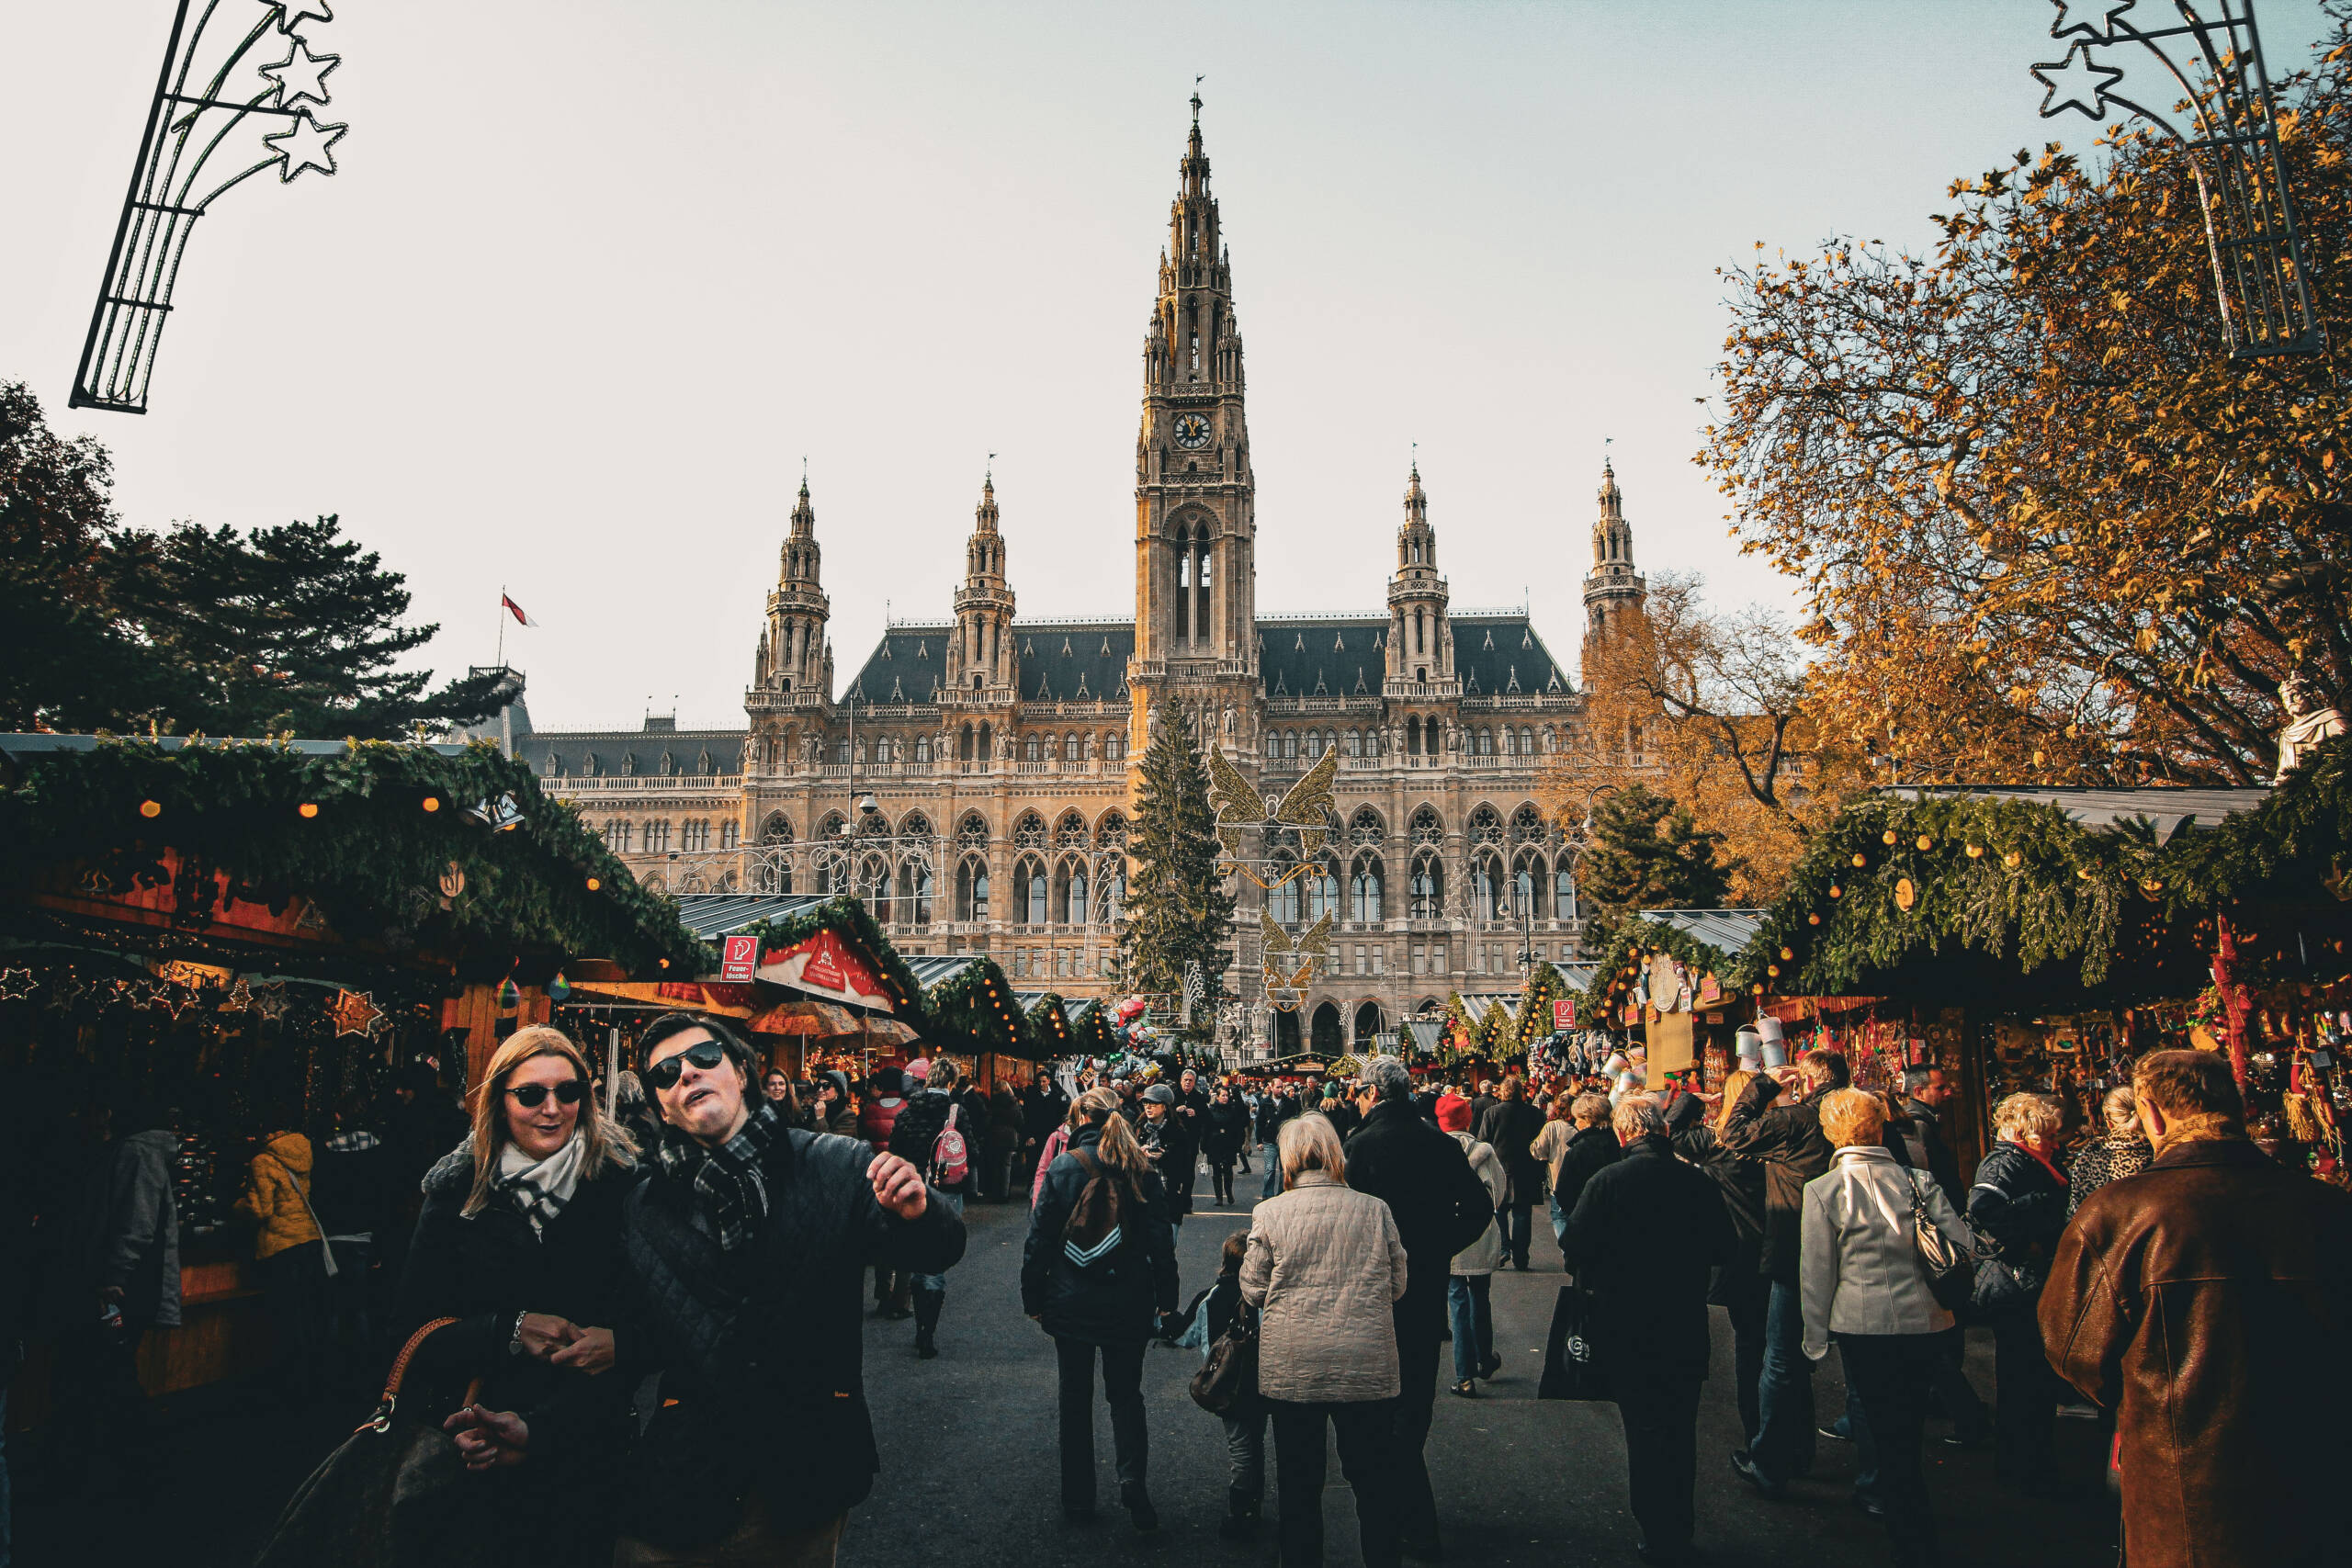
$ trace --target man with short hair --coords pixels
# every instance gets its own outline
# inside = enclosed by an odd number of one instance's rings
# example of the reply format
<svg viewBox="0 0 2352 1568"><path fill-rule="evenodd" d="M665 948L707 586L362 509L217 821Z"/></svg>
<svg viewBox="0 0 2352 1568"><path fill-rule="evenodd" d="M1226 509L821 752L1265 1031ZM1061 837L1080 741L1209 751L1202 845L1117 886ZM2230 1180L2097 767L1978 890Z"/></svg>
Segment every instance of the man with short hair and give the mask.
<svg viewBox="0 0 2352 1568"><path fill-rule="evenodd" d="M1611 1107L1606 1095L1588 1091L1572 1098L1566 1119L1547 1122L1530 1151L1547 1165L1552 1191L1550 1203L1556 1244L1563 1246L1566 1224L1591 1177L1621 1157L1622 1145L1611 1127Z"/></svg>
<svg viewBox="0 0 2352 1568"><path fill-rule="evenodd" d="M753 1056L722 1023L673 1013L650 1023L641 1038L645 1082L662 1122L651 1174L626 1200L622 1247L644 1342L627 1348L641 1440L695 1466L694 1498L739 1498L738 1506L711 1511L658 1487L636 1495L614 1556L616 1568L722 1563L748 1568L820 1568L833 1562L847 1510L869 1495L879 1461L862 1385L861 1270L869 1263L910 1273L941 1274L964 1253L963 1223L909 1161L851 1140L785 1127L770 1104L749 1094Z"/></svg>
<svg viewBox="0 0 2352 1568"><path fill-rule="evenodd" d="M1614 1107L1611 1125L1623 1156L1595 1173L1585 1185L1562 1237L1563 1251L1581 1287L1594 1293L1591 1346L1624 1427L1632 1508L1641 1533L1635 1551L1645 1563L1687 1562L1693 1533L1697 1414L1710 1348L1707 1297L1711 1269L1734 1257L1736 1235L1713 1179L1675 1157L1660 1107L1647 1095L1629 1095Z"/></svg>
<svg viewBox="0 0 2352 1568"><path fill-rule="evenodd" d="M1917 1066L1906 1068L1903 1076L1904 1109L1910 1121L1909 1134L1904 1140L1911 1167L1929 1172L1957 1209L1963 1212L1967 1188L1960 1173L1956 1156L1942 1130L1942 1110L1959 1092L1958 1087L1939 1066Z"/></svg>
<svg viewBox="0 0 2352 1568"><path fill-rule="evenodd" d="M1476 1175L1460 1143L1421 1118L1413 1104L1411 1075L1401 1059L1381 1055L1367 1063L1363 1079L1364 1119L1347 1146L1346 1177L1349 1186L1387 1202L1408 1258L1407 1291L1392 1306L1399 1373L1393 1442L1397 1520L1406 1554L1429 1562L1442 1559L1436 1508L1423 1452L1433 1416L1441 1345L1448 1333L1448 1285L1453 1257L1477 1240L1494 1218L1487 1187Z"/></svg>
<svg viewBox="0 0 2352 1568"><path fill-rule="evenodd" d="M2317 1565L2346 1560L2338 1500L2352 1455L2343 1412L2352 1382L2352 1196L2271 1161L2246 1138L2243 1100L2222 1055L2198 1051L2158 1051L2139 1058L2132 1076L2139 1116L2155 1154L2144 1173L2103 1187L2084 1201L2059 1241L2037 1312L2051 1366L2116 1419L2125 1559L2135 1568L2185 1568L2190 1564Z"/></svg>
<svg viewBox="0 0 2352 1568"><path fill-rule="evenodd" d="M1851 1079L1846 1058L1838 1052L1817 1048L1805 1054L1799 1067L1757 1075L1729 1112L1717 1137L1718 1148L1761 1161L1766 1172L1765 1237L1758 1269L1770 1280L1762 1372L1758 1382L1759 1430L1732 1458L1733 1468L1767 1497L1781 1497L1789 1480L1811 1472L1817 1437L1810 1362L1802 1350L1803 1323L1798 1275L1804 1186L1829 1169L1834 1153L1820 1128L1818 1101ZM1791 1103L1781 1102L1782 1090L1793 1083L1804 1091Z"/></svg>

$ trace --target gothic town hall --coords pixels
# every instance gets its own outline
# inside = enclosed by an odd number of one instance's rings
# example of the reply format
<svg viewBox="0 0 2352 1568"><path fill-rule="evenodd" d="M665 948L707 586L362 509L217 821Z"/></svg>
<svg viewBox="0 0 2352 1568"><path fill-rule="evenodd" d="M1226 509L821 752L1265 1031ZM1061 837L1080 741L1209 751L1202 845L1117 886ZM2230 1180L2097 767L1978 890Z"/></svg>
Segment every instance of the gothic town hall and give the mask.
<svg viewBox="0 0 2352 1568"><path fill-rule="evenodd" d="M739 730L684 731L656 716L637 732L535 732L519 703L504 720L511 748L582 813L646 884L682 892L855 890L907 954L988 951L1024 991L1108 996L1132 785L1130 770L1165 705L1182 703L1265 794L1277 794L1336 750L1340 834L1320 870L1265 895L1244 882L1228 990L1258 999L1261 903L1287 928L1337 916L1330 959L1295 1011L1251 1008L1245 1032L1283 1053L1362 1042L1452 993L1516 993L1521 942L1555 960L1570 955L1579 926L1570 861L1537 803L1544 759L1576 741L1582 701L1523 611L1453 610L1419 471L1407 476L1384 615L1261 615L1256 607L1254 484L1236 292L1195 105L1145 337L1145 397L1136 451L1135 598L1131 615L1035 622L1017 616L1014 561L991 482L983 485L950 618L891 623L838 694L816 509L805 479L784 539ZM1604 466L1585 595L1589 639L1643 599L1616 480Z"/></svg>

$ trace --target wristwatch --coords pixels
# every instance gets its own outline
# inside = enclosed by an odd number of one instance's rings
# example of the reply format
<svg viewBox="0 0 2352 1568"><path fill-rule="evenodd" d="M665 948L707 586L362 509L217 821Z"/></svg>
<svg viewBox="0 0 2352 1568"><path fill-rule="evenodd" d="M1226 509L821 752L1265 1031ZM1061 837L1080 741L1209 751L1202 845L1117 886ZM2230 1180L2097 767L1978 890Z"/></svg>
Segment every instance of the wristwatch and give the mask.
<svg viewBox="0 0 2352 1568"><path fill-rule="evenodd" d="M514 1325L507 1348L509 1355L519 1357L525 1353L522 1337L524 1322L526 1313L518 1312L515 1315Z"/></svg>

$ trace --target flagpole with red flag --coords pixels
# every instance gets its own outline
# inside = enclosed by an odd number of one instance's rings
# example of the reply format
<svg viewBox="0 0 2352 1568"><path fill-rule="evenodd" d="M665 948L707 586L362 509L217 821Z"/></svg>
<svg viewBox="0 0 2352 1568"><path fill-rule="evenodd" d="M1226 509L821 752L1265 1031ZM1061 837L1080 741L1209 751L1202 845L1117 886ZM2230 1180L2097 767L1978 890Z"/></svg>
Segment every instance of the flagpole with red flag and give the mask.
<svg viewBox="0 0 2352 1568"><path fill-rule="evenodd" d="M503 659L503 630L507 616L511 615L516 622L526 626L537 626L537 623L530 617L523 608L510 598L502 583L499 615L498 668L506 669Z"/></svg>

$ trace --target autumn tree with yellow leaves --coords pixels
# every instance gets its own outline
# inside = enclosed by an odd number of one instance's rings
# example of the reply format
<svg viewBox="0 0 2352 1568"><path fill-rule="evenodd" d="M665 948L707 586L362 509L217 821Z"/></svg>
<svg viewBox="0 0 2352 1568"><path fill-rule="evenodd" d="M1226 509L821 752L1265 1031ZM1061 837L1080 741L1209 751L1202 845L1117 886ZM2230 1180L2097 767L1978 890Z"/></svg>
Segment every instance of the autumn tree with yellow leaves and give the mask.
<svg viewBox="0 0 2352 1568"><path fill-rule="evenodd" d="M2352 41L2340 13L2335 35L2313 66L2279 82L2279 145L2330 350L2318 356L2231 360L2224 346L2192 154L2135 119L2105 138L2096 159L2051 149L1953 186L1932 255L1839 240L1807 257L1736 269L1720 411L1701 457L1731 499L1739 536L1802 581L1816 615L1803 633L1822 653L1811 678L1820 722L1904 781L2243 784L2268 777L2283 716L2276 687L2295 671L2327 703L2352 702L2352 511L2345 491L2352 420L2343 360L2352 326Z"/></svg>

